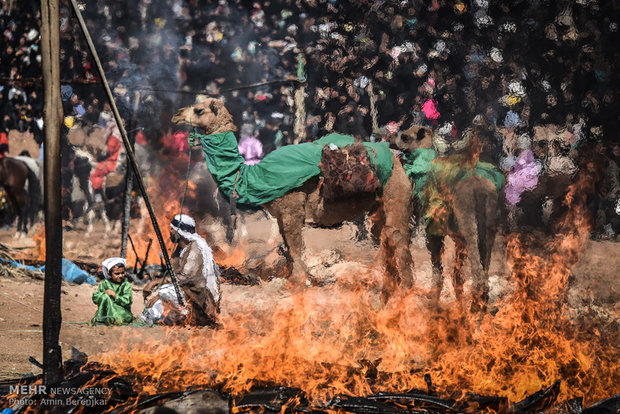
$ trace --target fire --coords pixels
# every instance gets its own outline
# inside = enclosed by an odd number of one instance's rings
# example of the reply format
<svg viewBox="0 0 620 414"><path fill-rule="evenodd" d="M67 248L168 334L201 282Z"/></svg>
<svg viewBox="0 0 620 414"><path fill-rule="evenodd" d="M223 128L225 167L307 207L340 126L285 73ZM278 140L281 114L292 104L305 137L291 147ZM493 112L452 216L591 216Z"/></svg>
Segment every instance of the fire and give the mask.
<svg viewBox="0 0 620 414"><path fill-rule="evenodd" d="M302 389L316 402L338 394L357 395L427 388L423 374L430 374L436 388L447 392L455 389L483 394L501 395L514 402L561 379L560 401L582 396L586 405L619 392L617 368L618 350L605 337L604 331L591 322L586 329L572 314L565 300L571 268L579 259L588 238L589 221L582 209L588 176L582 175L575 184L567 203L570 208L561 226L562 230L544 249L533 248L531 239L509 236L506 254L514 287L511 292L495 302L496 314L477 315L466 313L455 303L447 303L442 311L430 312L427 299L416 289L394 298L381 308L379 302L379 276L359 275L358 279L374 283L351 285L351 277L326 287L305 289L296 293L272 292L269 297L251 298L233 306L221 315L222 329L172 329L164 342L140 343L102 355L99 360L119 373L137 376L143 394L184 389L193 385L212 386L233 393L244 393L257 384L274 384ZM174 213L176 206L161 206L165 215Z"/></svg>
<svg viewBox="0 0 620 414"><path fill-rule="evenodd" d="M233 267L239 268L243 265L247 258L244 248L240 246L236 246L230 253L226 254L222 254L222 252L215 257L217 261L220 266Z"/></svg>
<svg viewBox="0 0 620 414"><path fill-rule="evenodd" d="M149 175L145 181L150 184L147 189L150 201L162 233L165 245L169 253L173 252L174 245L169 236L169 224L176 215L183 209L183 213L190 214L190 207L196 198L196 184L191 181L187 181L187 190L186 188L185 174L187 167L188 158L187 154L178 154L174 162L162 163L163 167L158 173ZM142 223L142 227L132 234L134 245L139 256L139 260L143 260L149 243L149 237L153 239L147 260L147 264L160 263L161 252L158 242L154 234L150 221L147 217ZM133 249L128 249L127 256L128 263L135 263L136 258ZM143 208L142 214L148 217L147 209Z"/></svg>
<svg viewBox="0 0 620 414"><path fill-rule="evenodd" d="M33 235L33 239L35 243L35 250L34 255L35 255L34 259L45 261L46 255L45 229L45 226L39 224L37 232Z"/></svg>

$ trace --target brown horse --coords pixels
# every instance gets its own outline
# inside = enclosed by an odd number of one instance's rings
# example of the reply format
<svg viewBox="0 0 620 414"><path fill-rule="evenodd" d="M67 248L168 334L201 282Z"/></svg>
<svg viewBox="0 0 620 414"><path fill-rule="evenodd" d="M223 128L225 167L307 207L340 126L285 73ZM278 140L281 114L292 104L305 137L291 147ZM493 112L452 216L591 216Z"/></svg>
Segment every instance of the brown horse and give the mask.
<svg viewBox="0 0 620 414"><path fill-rule="evenodd" d="M41 186L38 178L34 172L22 161L12 158L0 158L0 186L4 188L11 205L13 213L18 216L17 231L27 233L28 223L32 224L39 210L41 202Z"/></svg>

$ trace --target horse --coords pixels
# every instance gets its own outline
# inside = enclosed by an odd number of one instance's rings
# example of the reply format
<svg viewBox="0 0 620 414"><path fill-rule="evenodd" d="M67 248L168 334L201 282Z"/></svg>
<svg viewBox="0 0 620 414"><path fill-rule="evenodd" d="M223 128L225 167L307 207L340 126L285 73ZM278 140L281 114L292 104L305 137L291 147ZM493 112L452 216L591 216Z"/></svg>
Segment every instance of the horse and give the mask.
<svg viewBox="0 0 620 414"><path fill-rule="evenodd" d="M17 216L18 220L17 225L17 231L27 233L29 223L33 224L40 208L42 199L40 182L35 172L30 169L25 162L13 158L5 157L0 159L0 185L5 189L7 197L11 205L13 214Z"/></svg>

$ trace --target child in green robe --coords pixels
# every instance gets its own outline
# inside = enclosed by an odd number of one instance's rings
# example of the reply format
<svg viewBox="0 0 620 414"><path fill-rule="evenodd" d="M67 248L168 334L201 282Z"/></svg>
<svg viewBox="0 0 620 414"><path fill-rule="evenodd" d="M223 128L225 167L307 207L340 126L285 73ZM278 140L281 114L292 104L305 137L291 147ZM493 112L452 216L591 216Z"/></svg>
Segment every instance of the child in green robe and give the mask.
<svg viewBox="0 0 620 414"><path fill-rule="evenodd" d="M133 318L131 311L132 295L132 288L130 283L125 277L125 270L126 262L124 258L114 257L105 260L102 264L102 271L106 279L100 283L97 289L92 296L92 300L98 307L97 311L92 320L92 324L120 325L127 324L131 322Z"/></svg>

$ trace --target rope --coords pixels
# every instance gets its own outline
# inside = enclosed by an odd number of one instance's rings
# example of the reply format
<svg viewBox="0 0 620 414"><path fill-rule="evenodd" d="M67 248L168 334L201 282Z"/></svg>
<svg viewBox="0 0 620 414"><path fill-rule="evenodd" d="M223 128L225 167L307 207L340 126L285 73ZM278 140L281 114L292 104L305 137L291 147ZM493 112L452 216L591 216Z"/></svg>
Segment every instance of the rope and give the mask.
<svg viewBox="0 0 620 414"><path fill-rule="evenodd" d="M191 163L192 145L194 144L194 140L197 133L196 129L193 125L192 118L193 108L193 104L191 107L190 105L189 123L193 130L188 136L188 147L189 145L188 154L188 163L186 175L184 191L180 205L180 210L179 215L183 215L183 207L186 196L189 181L189 177L191 168Z"/></svg>
<svg viewBox="0 0 620 414"><path fill-rule="evenodd" d="M368 87L367 85L370 102L370 110L372 121L372 129L373 133L379 130L377 118L378 118L378 115L376 107L376 101L377 99L374 90L372 80L369 80Z"/></svg>
<svg viewBox="0 0 620 414"><path fill-rule="evenodd" d="M301 53L298 56L298 62L297 77L300 87L294 92L295 112L295 120L293 130L295 137L293 143L297 144L306 139L306 130L305 126L306 118L305 103L304 105L305 95L305 82L306 78L304 69L303 57Z"/></svg>
<svg viewBox="0 0 620 414"><path fill-rule="evenodd" d="M235 198L239 198L238 194L236 191L236 185L238 181L240 173L240 170L238 170L236 176L233 186L233 191L232 196Z"/></svg>
<svg viewBox="0 0 620 414"><path fill-rule="evenodd" d="M184 200L185 200L188 186L189 178L191 167L191 157L192 151L191 144L189 145L188 156L188 162L185 182L185 186L182 198L180 205L180 216L183 212ZM190 143L190 140L193 141L193 137L191 132L188 138L188 143ZM195 129L193 132L195 133Z"/></svg>

